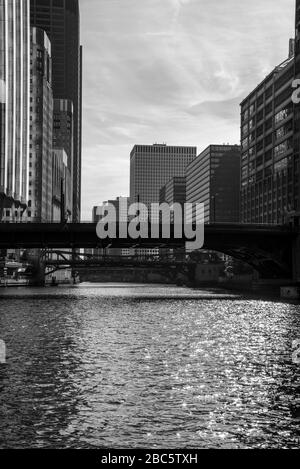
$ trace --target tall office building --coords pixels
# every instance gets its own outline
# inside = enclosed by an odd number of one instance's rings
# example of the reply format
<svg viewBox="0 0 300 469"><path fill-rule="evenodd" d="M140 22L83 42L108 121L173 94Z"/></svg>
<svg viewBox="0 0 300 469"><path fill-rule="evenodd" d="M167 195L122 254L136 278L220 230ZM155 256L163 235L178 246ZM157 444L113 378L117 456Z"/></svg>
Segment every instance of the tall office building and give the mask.
<svg viewBox="0 0 300 469"><path fill-rule="evenodd" d="M184 213L184 205L186 201L186 177L173 177L161 188L160 193L160 204L167 204L171 207L175 204L179 204L182 209L182 213ZM161 256L172 255L176 252L178 258L179 253L183 256L185 256L185 251L182 249L178 249L160 248L159 252ZM174 212L171 210L170 219L171 223L175 222ZM160 221L163 221L161 213L160 217Z"/></svg>
<svg viewBox="0 0 300 469"><path fill-rule="evenodd" d="M105 208L109 205L114 207L117 221L123 223L128 223L129 219L128 214L129 205L130 201L128 197L118 197L117 199L105 201L100 207L98 206L93 207L92 216L93 222L97 223L102 220L104 216L109 216L105 212ZM125 256L134 255L134 249L128 249L112 248L110 249L106 249L105 251L101 249L96 249L91 252L95 255L102 255L104 254L110 256ZM112 218L112 222L115 222L114 218Z"/></svg>
<svg viewBox="0 0 300 469"><path fill-rule="evenodd" d="M52 154L53 132L53 104L52 81L51 46L50 40L47 35L43 30L36 28L31 28L31 83L30 106L30 145L29 168L29 192L28 209L26 213L28 222L52 222Z"/></svg>
<svg viewBox="0 0 300 469"><path fill-rule="evenodd" d="M104 217L103 213L106 207L110 205L114 207L116 217L116 221L118 221L127 223L129 220L128 214L129 202L129 197L118 197L117 199L105 201L101 206L97 206L93 207L92 215L93 223L97 223ZM114 221L114 219L111 220Z"/></svg>
<svg viewBox="0 0 300 469"><path fill-rule="evenodd" d="M159 200L160 204L166 203L171 206L174 204L180 204L182 209L186 201L186 177L173 177L161 188ZM173 222L174 215L172 212L172 220Z"/></svg>
<svg viewBox="0 0 300 469"><path fill-rule="evenodd" d="M288 222L293 214L299 213L300 188L299 173L300 143L300 114L299 105L295 106L292 102L292 84L295 74L300 77L300 54L297 21L300 25L300 6L297 0L296 37L296 55L294 56L294 41L290 40L290 50L288 59L273 70L248 96L241 104L241 136L242 146L241 169L241 221L249 223L260 223L283 224Z"/></svg>
<svg viewBox="0 0 300 469"><path fill-rule="evenodd" d="M68 167L68 158L67 154L63 148L54 148L52 156L52 218L53 222L59 222L62 218L68 221L71 217L72 197L72 193L71 186L72 188L71 172Z"/></svg>
<svg viewBox="0 0 300 469"><path fill-rule="evenodd" d="M293 207L296 215L300 216L300 106L299 104L294 106L294 124L293 128L294 132L294 156L293 167L294 179L293 183L294 187L294 194ZM294 68L294 77L300 79L300 0L296 0L296 10L295 27L296 31L295 38L295 45Z"/></svg>
<svg viewBox="0 0 300 469"><path fill-rule="evenodd" d="M130 197L131 203L138 202L145 204L149 211L151 203L159 203L160 199L160 189L173 177L184 177L186 168L196 157L197 147L171 146L156 144L154 145L135 145L131 153L130 162ZM152 215L156 218L156 213Z"/></svg>
<svg viewBox="0 0 300 469"><path fill-rule="evenodd" d="M201 153L186 169L186 202L194 204L203 203L205 207L205 223L233 223L239 221L240 172L240 147L236 145L211 145Z"/></svg>
<svg viewBox="0 0 300 469"><path fill-rule="evenodd" d="M73 218L76 222L80 219L81 199L81 131L82 109L82 50L80 44L80 25L79 4L78 0L31 0L31 24L46 31L50 39L52 46L53 76L53 90L54 98L72 101L74 113L73 152L73 173L72 177L73 181Z"/></svg>
<svg viewBox="0 0 300 469"><path fill-rule="evenodd" d="M68 161L68 166L72 172L73 168L73 139L74 119L74 115L73 104L71 100L54 99L53 122L53 148L64 148L67 155Z"/></svg>
<svg viewBox="0 0 300 469"><path fill-rule="evenodd" d="M73 104L71 100L66 100L54 99L53 124L53 149L56 150L62 149L66 155L67 163L66 162L67 171L70 176L70 184L67 185L67 190L73 194L73 182L72 178L73 170L73 137L74 121ZM72 217L73 209L73 196L66 192L65 196L68 201L68 211L70 211L70 218Z"/></svg>
<svg viewBox="0 0 300 469"><path fill-rule="evenodd" d="M5 210L12 207L26 209L28 193L28 167L29 145L29 105L30 83L30 39L29 0L0 0L0 203L1 219Z"/></svg>

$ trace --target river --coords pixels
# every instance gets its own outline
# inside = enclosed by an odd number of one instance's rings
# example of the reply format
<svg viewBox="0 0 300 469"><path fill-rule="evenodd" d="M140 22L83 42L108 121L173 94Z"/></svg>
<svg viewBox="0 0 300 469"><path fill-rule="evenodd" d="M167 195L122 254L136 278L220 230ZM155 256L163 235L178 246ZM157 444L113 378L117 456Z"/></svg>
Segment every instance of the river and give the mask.
<svg viewBox="0 0 300 469"><path fill-rule="evenodd" d="M42 289L4 289L0 291L0 338L6 342L8 363L0 366L0 448L257 448L300 448L300 430L299 399L300 395L300 366L292 363L292 341L300 338L300 305L273 300L260 300L220 291L203 291L166 286L136 285L107 285L83 284L79 286Z"/></svg>

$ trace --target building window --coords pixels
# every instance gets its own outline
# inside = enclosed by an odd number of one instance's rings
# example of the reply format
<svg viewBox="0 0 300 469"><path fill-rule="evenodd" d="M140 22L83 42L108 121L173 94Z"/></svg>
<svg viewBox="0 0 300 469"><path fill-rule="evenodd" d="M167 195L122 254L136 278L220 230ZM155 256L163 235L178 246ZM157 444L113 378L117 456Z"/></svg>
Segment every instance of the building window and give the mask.
<svg viewBox="0 0 300 469"><path fill-rule="evenodd" d="M285 140L285 141L281 143L274 148L274 154L277 159L279 157L291 148L291 144L290 140Z"/></svg>
<svg viewBox="0 0 300 469"><path fill-rule="evenodd" d="M286 108L278 112L275 116L275 124L277 124L284 120L289 116L290 112L290 108Z"/></svg>

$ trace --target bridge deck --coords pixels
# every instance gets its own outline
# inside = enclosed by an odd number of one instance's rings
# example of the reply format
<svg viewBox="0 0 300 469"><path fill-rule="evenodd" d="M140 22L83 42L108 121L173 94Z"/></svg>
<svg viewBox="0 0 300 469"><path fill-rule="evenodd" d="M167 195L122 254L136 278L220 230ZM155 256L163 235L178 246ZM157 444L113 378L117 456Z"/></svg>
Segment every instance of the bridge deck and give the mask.
<svg viewBox="0 0 300 469"><path fill-rule="evenodd" d="M214 224L205 226L205 239L203 248L221 252L252 265L265 278L292 278L298 275L295 259L300 256L298 247L299 241L299 229L286 226L262 225L230 224ZM31 249L35 248L46 249L115 248L170 248L183 247L188 240L183 236L180 240L174 237L174 226L171 227L171 235L167 240L163 237L133 240L129 238L124 239L120 238L101 240L97 237L96 224L92 223L68 224L1 224L0 225L0 249Z"/></svg>
<svg viewBox="0 0 300 469"><path fill-rule="evenodd" d="M180 240L174 237L174 227L171 227L171 235L169 239L165 239L161 237L158 239L143 239L133 240L129 238L123 239L119 238L113 239L100 240L97 236L96 231L96 224L92 223L65 224L55 223L27 223L18 224L8 223L2 223L0 226L0 249L25 248L23 249L38 248L97 248L109 247L124 248L133 247L150 248L163 246L170 247L181 247L187 240L184 235ZM297 235L296 231L286 227L270 225L214 224L205 226L205 239L208 240L213 236L226 239L230 236L241 236L241 239L246 237L263 238L278 238L291 239Z"/></svg>

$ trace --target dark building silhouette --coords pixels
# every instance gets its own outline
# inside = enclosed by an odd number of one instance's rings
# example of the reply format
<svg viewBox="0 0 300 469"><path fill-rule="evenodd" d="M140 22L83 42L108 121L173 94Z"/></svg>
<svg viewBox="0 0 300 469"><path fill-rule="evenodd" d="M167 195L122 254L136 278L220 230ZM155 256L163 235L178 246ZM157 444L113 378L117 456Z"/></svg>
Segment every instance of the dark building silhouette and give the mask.
<svg viewBox="0 0 300 469"><path fill-rule="evenodd" d="M31 0L31 24L45 30L49 36L52 46L53 82L53 94L55 99L64 99L72 101L74 112L74 134L73 157L73 218L76 222L80 218L81 200L81 131L82 109L82 49L80 45L80 23L79 4L78 0Z"/></svg>

